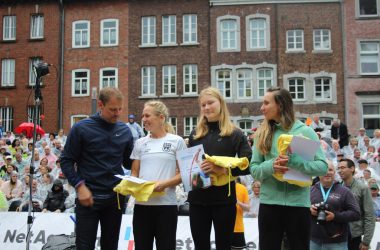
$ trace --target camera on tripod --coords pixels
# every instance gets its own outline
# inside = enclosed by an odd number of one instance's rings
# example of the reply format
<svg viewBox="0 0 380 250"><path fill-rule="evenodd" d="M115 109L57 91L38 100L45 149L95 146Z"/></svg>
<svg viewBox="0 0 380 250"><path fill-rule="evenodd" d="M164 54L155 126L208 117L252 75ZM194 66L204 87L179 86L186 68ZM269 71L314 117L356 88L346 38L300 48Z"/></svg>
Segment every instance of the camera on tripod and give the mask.
<svg viewBox="0 0 380 250"><path fill-rule="evenodd" d="M324 203L325 202L320 202L313 205L317 208L317 222L318 224L322 224L326 222L326 215L327 217L326 211L329 207L328 204Z"/></svg>

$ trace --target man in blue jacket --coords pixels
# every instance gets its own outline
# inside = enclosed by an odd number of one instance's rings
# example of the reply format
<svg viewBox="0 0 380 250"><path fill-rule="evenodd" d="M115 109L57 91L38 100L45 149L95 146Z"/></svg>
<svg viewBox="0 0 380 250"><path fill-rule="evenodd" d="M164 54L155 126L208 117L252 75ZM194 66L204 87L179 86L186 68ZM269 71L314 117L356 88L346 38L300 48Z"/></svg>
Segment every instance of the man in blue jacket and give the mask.
<svg viewBox="0 0 380 250"><path fill-rule="evenodd" d="M130 129L122 122L118 121L123 107L123 96L119 89L107 87L101 90L99 94L98 103L99 112L92 116L76 123L72 128L66 142L64 150L61 156L61 167L70 184L76 188L77 196L75 212L76 214L76 245L77 249L94 249L96 240L98 226L99 220L101 225L101 235L100 244L102 249L117 249L122 215L124 208L124 197L119 197L119 203L113 188L121 181L114 175L119 174L123 175L122 164L127 168L131 168L130 156L133 146L133 138Z"/></svg>
<svg viewBox="0 0 380 250"><path fill-rule="evenodd" d="M312 216L311 229L311 237L310 248L311 250L322 249L347 249L348 234L349 228L349 222L355 221L360 219L360 209L358 204L350 190L334 180L335 174L335 169L332 162L328 161L328 172L323 176L318 177L321 180L311 187L310 199L312 204L310 210Z"/></svg>

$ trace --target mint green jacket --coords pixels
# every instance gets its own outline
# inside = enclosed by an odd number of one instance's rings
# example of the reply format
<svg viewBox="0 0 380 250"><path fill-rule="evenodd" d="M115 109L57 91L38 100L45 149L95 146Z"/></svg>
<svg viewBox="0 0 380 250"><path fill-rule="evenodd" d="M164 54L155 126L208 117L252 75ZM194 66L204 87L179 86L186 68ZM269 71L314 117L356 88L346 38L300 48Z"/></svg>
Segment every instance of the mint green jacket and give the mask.
<svg viewBox="0 0 380 250"><path fill-rule="evenodd" d="M310 187L301 187L284 182L279 181L273 177L273 163L275 159L279 154L277 147L277 142L280 134L302 135L312 140L319 141L319 138L312 128L307 126L297 119L290 131L285 131L280 125L276 125L276 127L272 143L271 151L266 155L262 155L257 148L256 141L253 148L253 152L250 165L250 172L254 179L261 181L260 199L260 203L264 204L303 207L310 207ZM328 166L323 152L320 146L313 161L305 161L298 155L294 153L289 156L288 167L294 169L311 176L322 176L326 174Z"/></svg>

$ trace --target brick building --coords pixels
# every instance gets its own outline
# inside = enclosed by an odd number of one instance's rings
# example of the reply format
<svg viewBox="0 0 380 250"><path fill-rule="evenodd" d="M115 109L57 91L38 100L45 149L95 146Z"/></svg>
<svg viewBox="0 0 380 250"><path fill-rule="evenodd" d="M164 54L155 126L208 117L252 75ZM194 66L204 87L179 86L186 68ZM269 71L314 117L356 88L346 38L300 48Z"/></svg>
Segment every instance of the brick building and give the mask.
<svg viewBox="0 0 380 250"><path fill-rule="evenodd" d="M123 121L130 112L140 117L144 102L151 99L163 100L170 109L170 120L180 136L187 136L196 123L199 111L197 100L200 90L209 85L219 87L226 99L234 122L245 131L256 126L263 118L259 110L265 90L270 86L282 86L289 89L293 96L298 118L305 119L316 113L328 124L335 118L339 118L354 130L363 126L369 129L379 127L379 26L379 0L366 1L312 0L277 0L273 1L253 0L164 0L160 1L148 0L79 0L9 1L5 0L0 3L1 22L0 59L2 63L0 93L0 115L7 130L12 130L20 123L27 120L33 103L31 63L41 60L57 66L50 67L50 75L43 77L44 119L41 123L47 132L55 132L62 126L67 132L74 122L88 116L96 110L94 98L103 86L118 86L126 96Z"/></svg>
<svg viewBox="0 0 380 250"><path fill-rule="evenodd" d="M184 0L148 1L131 0L129 4L129 15L130 19L129 32L129 78L130 86L128 94L129 104L129 112L141 116L144 102L153 99L158 99L164 102L169 108L171 122L179 135L188 136L196 123L199 110L197 102L198 94L204 87L210 85L209 65L209 1L199 0L188 1Z"/></svg>
<svg viewBox="0 0 380 250"><path fill-rule="evenodd" d="M77 121L86 117L96 111L96 98L100 89L107 86L113 86L117 87L127 96L129 87L128 72L128 38L129 14L128 1L118 0L113 0L111 5L109 1L91 1L87 0L78 1L65 1L64 7L65 15L64 21L65 25L64 48L63 100L64 106L62 111L63 115L63 127L67 130ZM128 111L128 98L124 99L124 109ZM123 112L122 120L126 121L127 113Z"/></svg>
<svg viewBox="0 0 380 250"><path fill-rule="evenodd" d="M32 121L34 110L34 94L35 78L32 68L32 64L41 60L45 61L53 65L59 65L60 52L59 41L59 5L54 1L23 1L21 4L14 1L0 1L0 14L1 18L0 23L0 52L1 68L0 75L1 79L0 88L0 119L2 119L4 130L11 131L21 123L28 121ZM42 93L43 101L37 114L44 114L45 119L38 121L47 131L56 131L58 122L58 110L59 68L56 66L50 67L50 74L42 78Z"/></svg>
<svg viewBox="0 0 380 250"><path fill-rule="evenodd" d="M211 35L211 84L221 89L228 102L233 119L242 129L247 130L258 125L263 119L260 110L263 95L269 86L281 86L290 90L294 100L297 118L304 120L314 114L318 114L323 121L330 125L333 118L339 117L344 121L344 98L340 91L343 87L342 33L339 1L298 1L271 1L270 5L266 1L250 0L239 1L227 0L210 0L212 6L210 11Z"/></svg>
<svg viewBox="0 0 380 250"><path fill-rule="evenodd" d="M344 7L343 11L344 21L344 29L346 30L344 43L346 63L346 79L345 84L347 125L351 134L356 135L360 127L366 128L368 135L372 136L373 130L380 127L380 0L374 0L366 1L360 0L353 1L344 1Z"/></svg>

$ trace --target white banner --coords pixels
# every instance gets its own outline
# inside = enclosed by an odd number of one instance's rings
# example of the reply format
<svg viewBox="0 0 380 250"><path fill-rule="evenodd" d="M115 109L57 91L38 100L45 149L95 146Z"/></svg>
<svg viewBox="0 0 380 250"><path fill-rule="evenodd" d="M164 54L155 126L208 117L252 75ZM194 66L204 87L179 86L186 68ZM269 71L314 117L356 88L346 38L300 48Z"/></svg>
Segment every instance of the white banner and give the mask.
<svg viewBox="0 0 380 250"><path fill-rule="evenodd" d="M53 235L64 234L69 235L74 233L74 223L70 217L71 214L64 213L60 214L50 213L34 213L35 217L31 232L32 232L30 247L31 250L40 250L46 242L49 235ZM23 212L4 212L0 214L0 250L9 250L26 249L27 227L27 213ZM177 250L190 250L195 248L192 240L188 216L179 216L177 230ZM119 249L134 250L134 245L132 223L132 215L124 215L122 222L119 239ZM257 219L248 218L244 218L245 232L246 241L251 249L258 249L258 234ZM374 237L371 243L371 249L380 250L380 223L377 222ZM214 237L212 229L211 240L211 249L216 249L213 241ZM99 240L96 244L97 249L100 249Z"/></svg>

